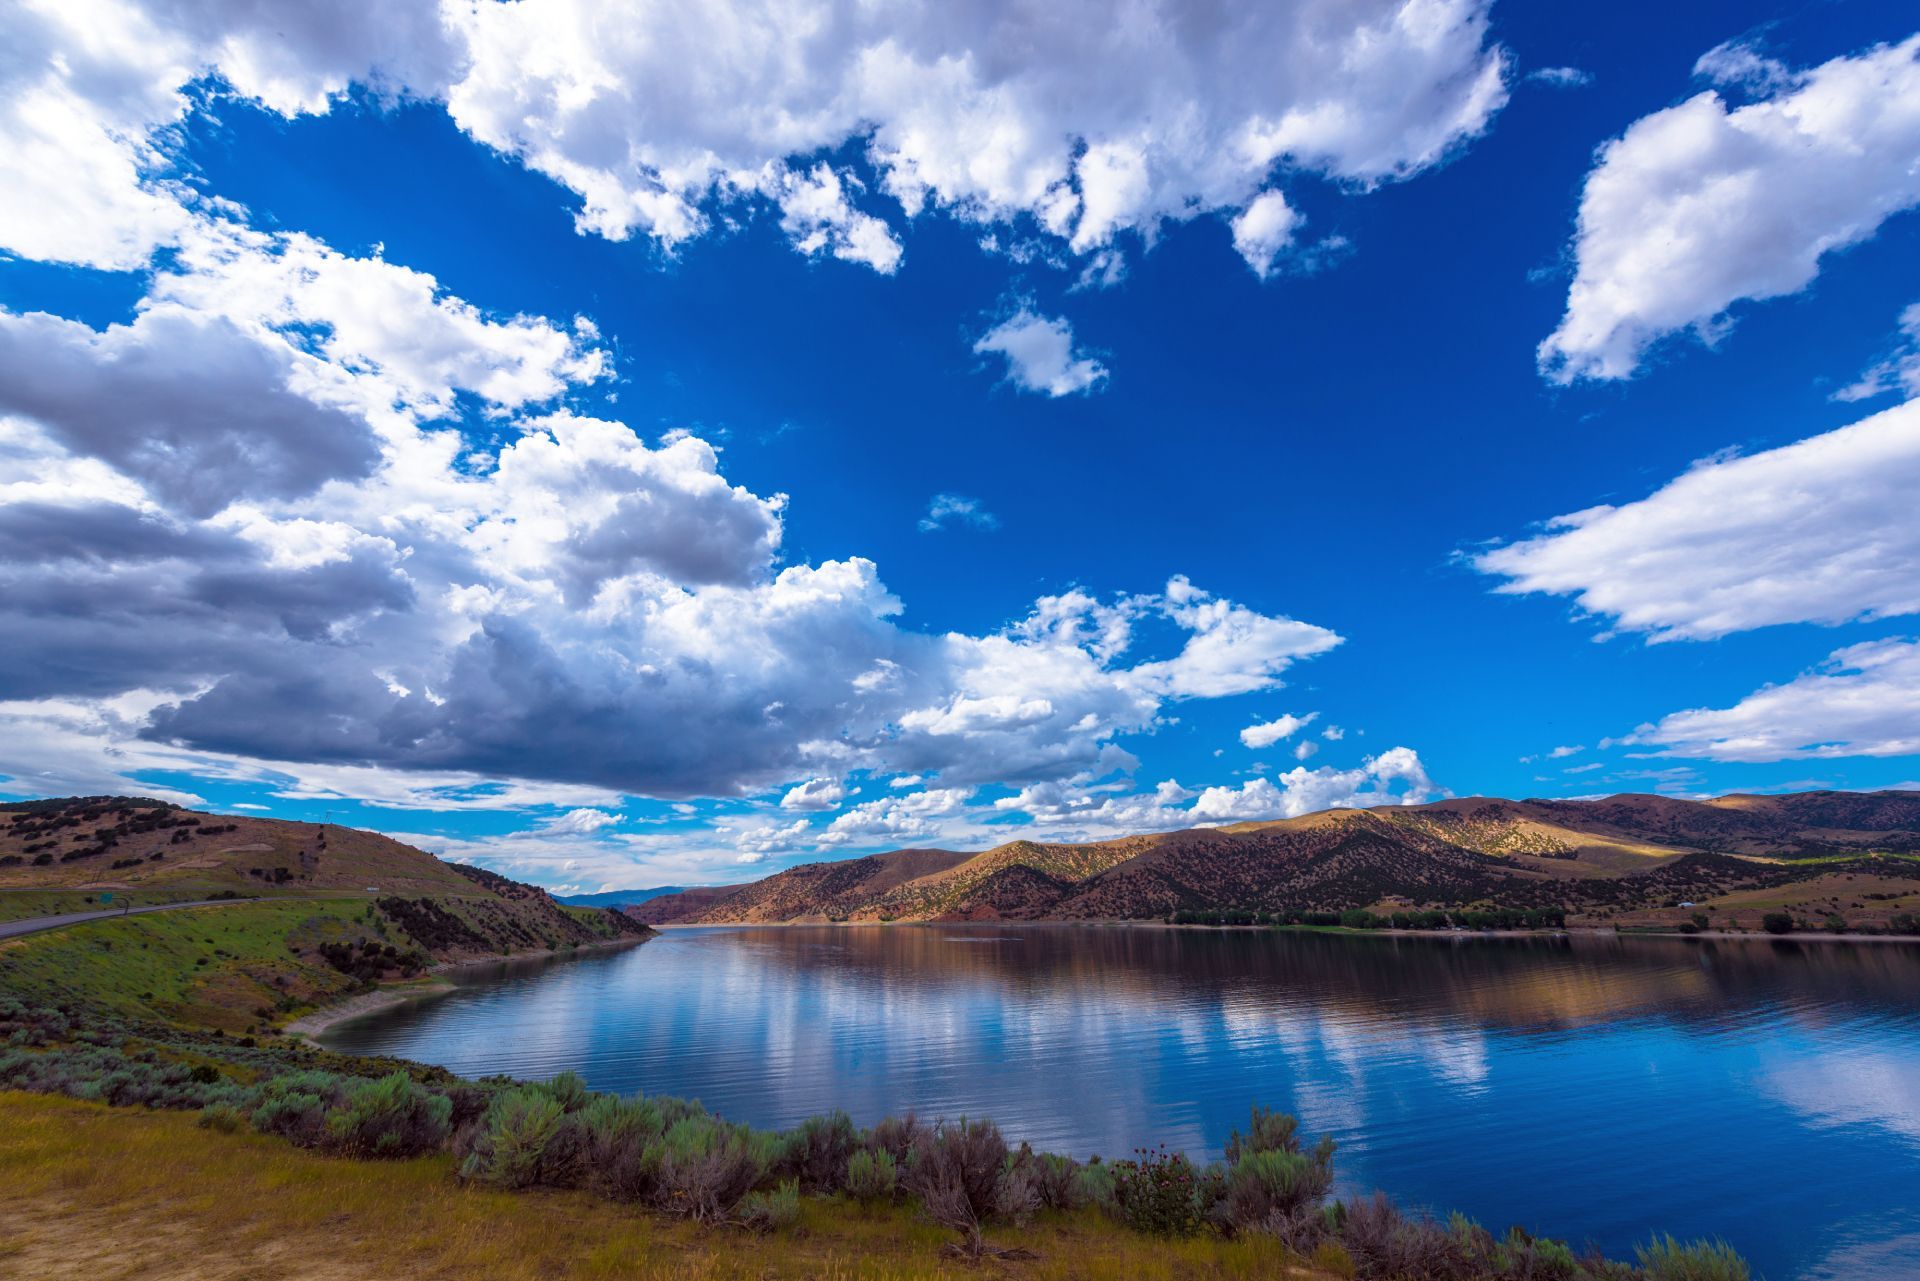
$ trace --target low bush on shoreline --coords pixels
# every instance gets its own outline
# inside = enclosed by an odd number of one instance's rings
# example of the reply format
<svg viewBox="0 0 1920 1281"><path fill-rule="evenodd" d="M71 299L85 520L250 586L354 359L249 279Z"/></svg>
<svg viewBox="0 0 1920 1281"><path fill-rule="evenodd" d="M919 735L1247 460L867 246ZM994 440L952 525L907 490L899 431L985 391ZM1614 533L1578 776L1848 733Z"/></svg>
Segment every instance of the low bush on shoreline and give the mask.
<svg viewBox="0 0 1920 1281"><path fill-rule="evenodd" d="M199 1111L200 1126L215 1132L254 1131L345 1159L399 1159L450 1150L461 1179L502 1190L577 1189L667 1216L763 1234L783 1231L801 1220L803 1198L889 1204L903 1200L956 1237L948 1249L966 1259L1018 1255L988 1241L988 1229L1026 1224L1041 1213L1099 1210L1121 1227L1160 1238L1266 1236L1325 1270L1370 1281L1748 1281L1745 1263L1722 1243L1657 1239L1628 1264L1515 1230L1501 1238L1458 1216L1444 1222L1403 1212L1381 1194L1348 1203L1332 1199L1334 1142L1303 1143L1294 1117L1255 1106L1246 1133L1234 1132L1220 1162L1197 1166L1187 1155L1157 1148L1108 1164L1013 1147L990 1120L927 1121L908 1115L859 1129L843 1112L815 1117L786 1132L760 1131L715 1117L694 1101L595 1094L573 1072L532 1084L495 1077L472 1083L421 1065L348 1059L305 1049L127 1023L82 1011L36 1008L0 996L0 1088L64 1095L116 1105Z"/></svg>

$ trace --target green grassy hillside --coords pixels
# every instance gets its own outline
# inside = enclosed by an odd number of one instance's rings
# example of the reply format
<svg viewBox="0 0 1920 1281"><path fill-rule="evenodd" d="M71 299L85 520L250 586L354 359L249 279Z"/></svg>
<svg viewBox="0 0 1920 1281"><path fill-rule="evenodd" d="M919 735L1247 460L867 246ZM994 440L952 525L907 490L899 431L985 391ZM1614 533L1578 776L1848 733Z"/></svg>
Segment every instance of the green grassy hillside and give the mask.
<svg viewBox="0 0 1920 1281"><path fill-rule="evenodd" d="M90 921L0 943L0 990L41 1000L83 1003L128 1014L233 1032L259 1031L378 984L411 981L446 963L644 938L650 930L615 911L559 904L544 891L480 869L453 864L379 834L347 828L198 813L139 798L69 798L0 808L0 920L227 896L230 903Z"/></svg>

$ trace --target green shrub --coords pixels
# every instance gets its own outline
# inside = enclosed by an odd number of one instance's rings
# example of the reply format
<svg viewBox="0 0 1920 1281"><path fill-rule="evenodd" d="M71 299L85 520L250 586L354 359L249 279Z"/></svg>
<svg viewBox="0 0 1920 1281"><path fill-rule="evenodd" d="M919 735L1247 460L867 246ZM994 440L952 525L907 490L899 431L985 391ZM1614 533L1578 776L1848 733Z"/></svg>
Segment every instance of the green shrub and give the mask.
<svg viewBox="0 0 1920 1281"><path fill-rule="evenodd" d="M277 1135L303 1147L320 1147L327 1137L326 1112L340 1094L339 1078L321 1071L300 1071L272 1077L262 1089L260 1099L252 1113L252 1125L258 1132Z"/></svg>
<svg viewBox="0 0 1920 1281"><path fill-rule="evenodd" d="M1789 933L1794 929L1794 923L1792 917L1786 912L1771 912L1763 915L1762 920L1762 927L1765 932L1776 935Z"/></svg>
<svg viewBox="0 0 1920 1281"><path fill-rule="evenodd" d="M345 1090L341 1103L326 1115L327 1147L347 1155L382 1158L404 1158L438 1150L449 1136L452 1100L419 1086L403 1071L396 1071L384 1077L356 1082Z"/></svg>
<svg viewBox="0 0 1920 1281"><path fill-rule="evenodd" d="M689 1116L668 1129L658 1145L662 1209L704 1222L724 1219L750 1190L767 1177L779 1144L773 1136L704 1116Z"/></svg>
<svg viewBox="0 0 1920 1281"><path fill-rule="evenodd" d="M856 1152L849 1158L846 1179L846 1190L853 1197L864 1202L891 1201L895 1196L898 1179L897 1164L887 1150L870 1151L864 1150Z"/></svg>
<svg viewBox="0 0 1920 1281"><path fill-rule="evenodd" d="M1332 1184L1331 1160L1334 1143L1325 1137L1311 1154L1276 1149L1246 1153L1228 1170L1218 1218L1231 1231L1261 1231L1293 1241L1311 1220L1317 1220L1322 1203Z"/></svg>
<svg viewBox="0 0 1920 1281"><path fill-rule="evenodd" d="M1225 1163L1230 1167L1238 1163L1243 1156L1259 1152L1276 1151L1299 1152L1298 1120L1290 1114L1278 1112L1256 1104L1251 1107L1249 1129L1244 1136L1236 1129L1231 1133L1224 1150Z"/></svg>
<svg viewBox="0 0 1920 1281"><path fill-rule="evenodd" d="M622 1202L651 1202L659 1190L659 1166L663 1150L658 1142L666 1129L659 1106L640 1097L630 1101L609 1095L596 1096L569 1119L578 1126L585 1142L583 1155L589 1185L601 1195Z"/></svg>
<svg viewBox="0 0 1920 1281"><path fill-rule="evenodd" d="M1101 1162L1096 1159L1078 1168L1075 1175L1077 1195L1086 1204L1094 1205L1111 1214L1118 1214L1115 1189L1116 1183L1113 1166Z"/></svg>
<svg viewBox="0 0 1920 1281"><path fill-rule="evenodd" d="M583 1078L576 1072L567 1070L545 1082L535 1083L534 1087L546 1093L567 1113L572 1113L583 1107L595 1096L589 1091Z"/></svg>
<svg viewBox="0 0 1920 1281"><path fill-rule="evenodd" d="M1683 1244L1669 1236L1655 1239L1636 1251L1640 1265L1649 1281L1750 1281L1750 1269L1742 1257L1724 1242L1701 1240Z"/></svg>
<svg viewBox="0 0 1920 1281"><path fill-rule="evenodd" d="M224 1133L236 1133L248 1123L246 1113L239 1107L231 1103L219 1102L203 1106L196 1123L201 1127Z"/></svg>
<svg viewBox="0 0 1920 1281"><path fill-rule="evenodd" d="M798 1223L800 1217L799 1186L795 1179L779 1183L772 1191L748 1193L739 1203L738 1218L743 1225L753 1231L766 1233L788 1229Z"/></svg>
<svg viewBox="0 0 1920 1281"><path fill-rule="evenodd" d="M1071 1158L1055 1154L1035 1154L1023 1145L1022 1156L1033 1171L1033 1181L1040 1208L1048 1210L1069 1211L1081 1208L1088 1204L1088 1198L1080 1178L1081 1166Z"/></svg>
<svg viewBox="0 0 1920 1281"><path fill-rule="evenodd" d="M803 1191L814 1195L831 1194L844 1188L849 1161L858 1143L858 1136L851 1120L844 1111L836 1111L825 1116L811 1117L782 1138L776 1174L797 1179Z"/></svg>
<svg viewBox="0 0 1920 1281"><path fill-rule="evenodd" d="M565 1111L548 1090L535 1086L523 1086L498 1094L481 1121L477 1137L461 1168L462 1176L498 1187L512 1189L528 1187L541 1182L548 1167L548 1149L560 1130Z"/></svg>
<svg viewBox="0 0 1920 1281"><path fill-rule="evenodd" d="M919 1200L924 1213L937 1224L962 1234L961 1252L974 1259L984 1254L983 1225L1004 1211L1002 1185L1008 1169L1008 1148L997 1127L990 1121L969 1121L963 1117L956 1122L941 1122L917 1135L903 1172L902 1186Z"/></svg>

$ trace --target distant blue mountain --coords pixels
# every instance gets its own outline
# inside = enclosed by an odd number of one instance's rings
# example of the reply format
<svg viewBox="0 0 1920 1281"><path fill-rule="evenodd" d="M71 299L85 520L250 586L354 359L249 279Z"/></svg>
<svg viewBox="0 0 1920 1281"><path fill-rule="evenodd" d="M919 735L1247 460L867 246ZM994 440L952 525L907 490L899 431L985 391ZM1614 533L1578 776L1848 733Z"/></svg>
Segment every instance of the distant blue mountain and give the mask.
<svg viewBox="0 0 1920 1281"><path fill-rule="evenodd" d="M597 907L614 907L642 903L658 897L682 892L685 887L666 886L660 887L613 891L590 894L568 895L554 895L556 900L566 905Z"/></svg>

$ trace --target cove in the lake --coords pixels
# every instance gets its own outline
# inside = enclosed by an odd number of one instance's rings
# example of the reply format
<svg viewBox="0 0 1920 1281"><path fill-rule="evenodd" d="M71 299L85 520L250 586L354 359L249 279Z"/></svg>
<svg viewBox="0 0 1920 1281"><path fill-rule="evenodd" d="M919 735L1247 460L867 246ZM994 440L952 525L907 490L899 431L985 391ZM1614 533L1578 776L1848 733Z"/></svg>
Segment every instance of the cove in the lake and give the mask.
<svg viewBox="0 0 1920 1281"><path fill-rule="evenodd" d="M468 1077L500 1072L536 1079L574 1068L596 1089L695 1096L726 1117L772 1127L840 1107L864 1125L890 1113L989 1116L1039 1149L1113 1157L1158 1142L1213 1158L1255 1100L1298 1113L1306 1130L1336 1135L1341 1192L1383 1188L1407 1203L1464 1211L1498 1230L1515 1223L1624 1255L1655 1230L1730 1240L1770 1279L1920 1277L1920 947L1605 938L1428 940L1257 932L994 926L675 930L630 951L462 970L452 995L340 1025L324 1038L329 1048L440 1063Z"/></svg>

